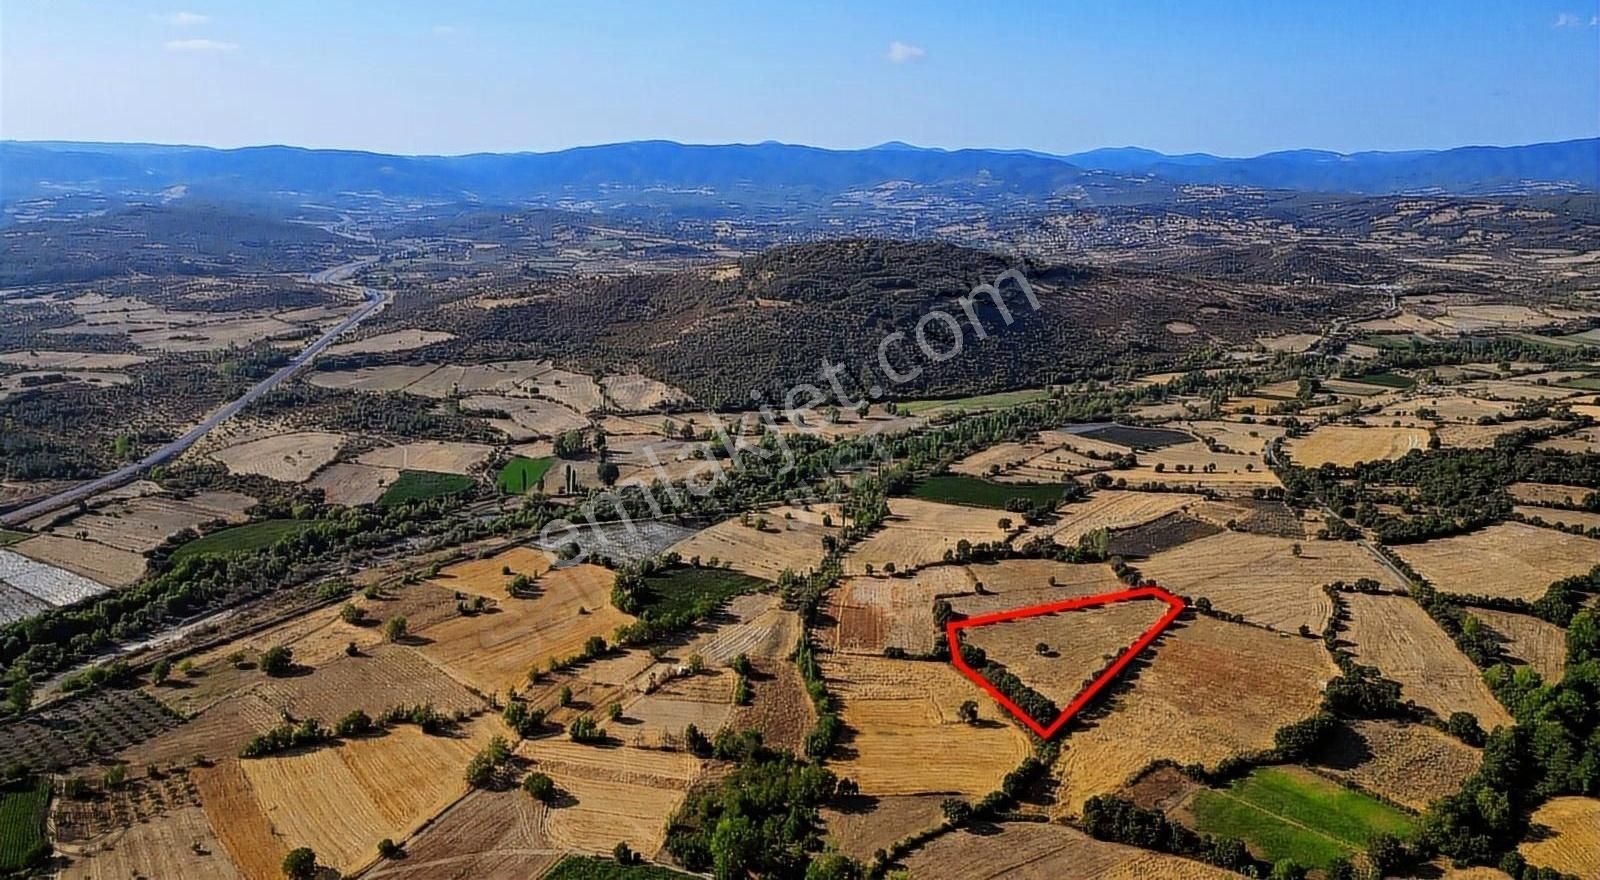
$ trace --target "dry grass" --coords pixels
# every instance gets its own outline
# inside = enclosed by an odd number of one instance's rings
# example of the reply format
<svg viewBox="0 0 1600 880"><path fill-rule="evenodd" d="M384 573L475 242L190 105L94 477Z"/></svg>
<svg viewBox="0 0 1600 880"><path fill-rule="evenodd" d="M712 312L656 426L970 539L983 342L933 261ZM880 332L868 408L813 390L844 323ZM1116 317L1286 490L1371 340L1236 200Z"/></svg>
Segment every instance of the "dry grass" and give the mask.
<svg viewBox="0 0 1600 880"><path fill-rule="evenodd" d="M405 844L405 859L380 862L361 876L369 880L438 880L527 880L541 876L564 854L549 848L542 831L548 808L518 789L500 791L481 789L472 791L444 811Z"/></svg>
<svg viewBox="0 0 1600 880"><path fill-rule="evenodd" d="M326 502L351 506L376 503L400 474L399 469L376 467L356 463L337 462L322 468L308 484L306 488L323 490Z"/></svg>
<svg viewBox="0 0 1600 880"><path fill-rule="evenodd" d="M941 805L945 794L873 797L869 805L850 804L840 808L824 807L821 812L828 839L843 853L862 860L869 860L877 850L889 848L892 844L914 832L939 825L943 820Z"/></svg>
<svg viewBox="0 0 1600 880"><path fill-rule="evenodd" d="M87 579L97 585L115 587L131 585L140 579L146 569L146 559L142 554L94 544L63 535L44 534L11 545L9 551ZM13 586L56 604L61 604L62 595L53 591L38 589L28 583L8 578ZM73 601L83 597L82 583L72 588ZM0 574L8 574L6 565L0 564Z"/></svg>
<svg viewBox="0 0 1600 880"><path fill-rule="evenodd" d="M1553 508L1518 505L1513 508L1515 512L1531 520L1538 519L1545 523L1579 528L1585 530L1600 528L1600 513L1584 511L1575 511Z"/></svg>
<svg viewBox="0 0 1600 880"><path fill-rule="evenodd" d="M1592 427L1549 439L1535 444L1536 448L1554 450L1573 453L1593 453L1600 452L1600 429Z"/></svg>
<svg viewBox="0 0 1600 880"><path fill-rule="evenodd" d="M1025 880L1054 880L1068 876L1077 880L1142 880L1159 877L1165 880L1227 880L1236 874L1199 862L1122 845L1098 841L1077 830L1058 824L1028 823L1004 823L996 833L952 832L935 840L906 859L906 866L915 877L1006 878Z"/></svg>
<svg viewBox="0 0 1600 880"><path fill-rule="evenodd" d="M1553 504L1570 505L1580 505L1588 495L1597 491L1586 487L1524 482L1517 482L1508 486L1507 491L1512 497L1521 502L1538 505L1549 505Z"/></svg>
<svg viewBox="0 0 1600 880"><path fill-rule="evenodd" d="M401 470L415 470L468 475L480 466L492 451L491 447L469 443L423 441L401 445L376 449L359 456L357 462L368 466Z"/></svg>
<svg viewBox="0 0 1600 880"><path fill-rule="evenodd" d="M1347 721L1347 728L1317 759L1319 770L1415 810L1424 810L1433 800L1457 792L1466 778L1476 771L1481 761L1481 751L1426 725L1380 720Z"/></svg>
<svg viewBox="0 0 1600 880"><path fill-rule="evenodd" d="M1506 639L1503 648L1510 657L1535 669L1547 683L1558 683L1564 674L1566 656L1566 633L1562 628L1534 616L1472 607L1470 613Z"/></svg>
<svg viewBox="0 0 1600 880"><path fill-rule="evenodd" d="M1600 559L1600 541L1510 521L1467 534L1397 548L1396 552L1421 575L1442 592L1534 600L1542 596L1551 583L1568 576L1588 573Z"/></svg>
<svg viewBox="0 0 1600 880"><path fill-rule="evenodd" d="M1437 431L1441 446L1448 448L1488 448L1494 446L1497 438L1521 430L1545 430L1563 424L1553 419L1535 419L1522 421L1510 421L1492 425L1447 425L1440 427Z"/></svg>
<svg viewBox="0 0 1600 880"><path fill-rule="evenodd" d="M1341 466L1352 466L1358 463L1401 458L1409 451L1427 448L1429 433L1425 428L1407 427L1372 427L1341 425L1324 425L1316 428L1306 436L1292 439L1285 444L1285 452L1299 466L1313 468L1329 463Z"/></svg>
<svg viewBox="0 0 1600 880"><path fill-rule="evenodd" d="M684 798L688 787L700 774L703 764L689 753L644 750L627 747L603 748L575 744L559 737L522 742L517 753L530 760L532 769L549 774L560 791L574 801L545 813L543 833L553 847L565 850L609 854L618 841L626 841L635 850L653 857L663 845L667 820Z"/></svg>
<svg viewBox="0 0 1600 880"><path fill-rule="evenodd" d="M625 412L634 412L656 409L669 404L680 403L689 400L688 395L678 389L637 373L605 376L601 382L606 395L616 409Z"/></svg>
<svg viewBox="0 0 1600 880"><path fill-rule="evenodd" d="M78 352L39 350L0 353L0 364L18 366L34 370L121 370L148 362L151 358L130 354L105 354Z"/></svg>
<svg viewBox="0 0 1600 880"><path fill-rule="evenodd" d="M944 792L972 797L992 791L1029 751L1028 741L1006 713L948 664L925 661L901 661L858 655L830 653L820 656L830 691L840 699L847 732L830 766L837 774L857 780L864 794L878 796L926 794ZM957 708L966 700L977 701L981 723L976 726L963 725L957 718Z"/></svg>
<svg viewBox="0 0 1600 880"><path fill-rule="evenodd" d="M1533 825L1548 828L1548 837L1520 844L1519 849L1530 865L1550 868L1579 877L1600 877L1600 799L1576 797L1557 797L1546 802L1532 816Z"/></svg>
<svg viewBox="0 0 1600 880"><path fill-rule="evenodd" d="M1071 701L1114 657L1158 621L1168 606L1149 599L1026 618L971 628L961 632L962 641L984 650L988 658L1001 664L1035 690L1062 707ZM1040 643L1048 647L1043 655L1035 649ZM1047 723L1054 719L1036 719Z"/></svg>
<svg viewBox="0 0 1600 880"><path fill-rule="evenodd" d="M1282 485L1259 454L1211 451L1201 442L1179 444L1140 454L1138 467L1131 470L1115 472L1117 476L1125 476L1131 484L1155 482L1177 487L1207 487L1221 492L1246 493L1257 487L1266 488ZM1206 473L1207 467L1214 469Z"/></svg>
<svg viewBox="0 0 1600 880"><path fill-rule="evenodd" d="M340 343L329 347L324 354L332 356L408 351L456 338L454 334L448 332L417 329L403 329L349 342Z"/></svg>
<svg viewBox="0 0 1600 880"><path fill-rule="evenodd" d="M443 567L437 577L430 579L429 583L442 589L482 596L499 601L508 599L508 585L515 576L522 575L535 580L550 570L554 561L550 554L536 548L516 546L484 558L477 558ZM508 568L512 574L505 573Z"/></svg>
<svg viewBox="0 0 1600 880"><path fill-rule="evenodd" d="M1319 707L1322 687L1337 671L1321 644L1315 640L1277 635L1263 629L1201 617L1168 631L1127 691L1113 698L1110 712L1086 728L1069 730L1056 771L1059 778L1057 813L1077 816L1086 798L1116 791L1152 761L1161 758L1212 765L1226 757L1271 748L1276 729L1311 715Z"/></svg>
<svg viewBox="0 0 1600 880"><path fill-rule="evenodd" d="M1127 491L1106 489L1094 492L1086 501L1066 505L1061 508L1056 522L1029 532L1048 535L1063 546L1075 546L1082 536L1103 528L1115 530L1141 525L1182 509L1197 500L1198 496L1176 493Z"/></svg>
<svg viewBox="0 0 1600 880"><path fill-rule="evenodd" d="M1402 698L1411 700L1445 718L1455 711L1473 712L1486 731L1513 721L1483 682L1478 668L1456 649L1450 638L1417 603L1406 597L1346 594L1352 620L1344 637L1350 643L1352 651L1363 663L1377 667L1386 676L1400 683Z"/></svg>
<svg viewBox="0 0 1600 880"><path fill-rule="evenodd" d="M839 650L881 654L885 647L896 646L916 655L932 650L937 629L932 610L936 598L971 594L975 580L964 566L937 566L919 570L910 578L862 577L847 578L829 597L829 613L837 622L834 632L834 647Z"/></svg>
<svg viewBox="0 0 1600 880"><path fill-rule="evenodd" d="M1158 553L1137 564L1141 574L1172 591L1195 598L1207 597L1218 610L1241 614L1249 621L1293 633L1303 625L1318 633L1332 609L1321 587L1336 580L1351 582L1366 576L1390 587L1403 587L1396 576L1356 544L1348 542L1318 541L1298 542L1289 539L1237 532L1223 532ZM1303 549L1299 558L1292 551L1297 542Z"/></svg>
<svg viewBox="0 0 1600 880"><path fill-rule="evenodd" d="M969 616L1063 599L1118 591L1126 588L1107 564L1072 564L1040 559L1009 559L993 563L967 566L970 577L982 585L983 594L973 593L951 599L954 609Z"/></svg>
<svg viewBox="0 0 1600 880"><path fill-rule="evenodd" d="M482 395L475 395L461 400L462 409L468 412L491 410L504 411L510 418L491 418L488 422L503 432L516 443L538 437L553 437L566 431L588 428L589 420L569 407L553 401L535 398Z"/></svg>
<svg viewBox="0 0 1600 880"><path fill-rule="evenodd" d="M187 528L196 528L215 519L242 523L246 518L246 511L257 502L252 497L232 492L207 491L182 499L160 496L143 496L114 501L90 513L74 517L52 530L75 536L84 532L88 541L125 551L141 553L158 547L171 536Z"/></svg>
<svg viewBox="0 0 1600 880"><path fill-rule="evenodd" d="M954 552L959 540L965 539L973 543L1000 541L1007 537L1007 532L999 528L998 521L1004 517L1020 522L1020 516L996 510L943 504L911 498L896 498L889 501L890 513L883 527L858 545L844 560L844 568L848 574L862 574L870 566L878 572L891 562L902 572L942 560L945 551Z"/></svg>
<svg viewBox="0 0 1600 880"><path fill-rule="evenodd" d="M191 774L197 785L205 817L239 873L249 880L278 880L282 874L281 863L288 850L301 843L288 844L280 839L258 801L237 759L230 758L210 767L196 768Z"/></svg>
<svg viewBox="0 0 1600 880"><path fill-rule="evenodd" d="M482 691L506 692L523 684L534 665L546 666L551 659L577 655L588 637L598 635L609 639L617 627L634 619L610 605L609 597L615 574L598 566L583 564L549 572L540 579L538 594L531 599L507 599L492 613L451 618L417 632L426 642L419 649L457 678Z"/></svg>
<svg viewBox="0 0 1600 880"><path fill-rule="evenodd" d="M774 581L785 568L801 574L814 569L823 559L822 539L824 535L837 535L841 519L836 505L815 505L809 510L791 507L778 507L755 514L768 520L766 528L759 531L733 517L701 531L669 548L687 560L698 555L707 564L714 558L750 575ZM831 526L822 525L825 516L830 518Z"/></svg>
<svg viewBox="0 0 1600 880"><path fill-rule="evenodd" d="M56 875L63 880L124 880L131 877L171 878L200 877L233 880L242 877L223 850L200 807L188 804L79 844L63 844L58 841L56 846L69 857L68 864Z"/></svg>
<svg viewBox="0 0 1600 880"><path fill-rule="evenodd" d="M305 431L268 436L251 440L211 453L210 457L228 468L231 473L264 476L281 482L300 483L309 479L320 468L332 461L347 439L343 434L312 431Z"/></svg>

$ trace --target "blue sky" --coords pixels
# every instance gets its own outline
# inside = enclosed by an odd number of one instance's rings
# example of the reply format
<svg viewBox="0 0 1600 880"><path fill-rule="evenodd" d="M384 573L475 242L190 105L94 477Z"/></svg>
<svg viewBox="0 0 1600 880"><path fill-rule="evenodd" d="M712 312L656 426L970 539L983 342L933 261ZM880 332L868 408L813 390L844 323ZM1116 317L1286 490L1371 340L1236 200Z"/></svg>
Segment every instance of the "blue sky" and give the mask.
<svg viewBox="0 0 1600 880"><path fill-rule="evenodd" d="M848 149L895 139L932 146L1026 148L1064 153L1109 144L1242 155L1303 146L1345 151L1523 143L1600 135L1600 0L1512 2L1206 2L877 3L413 2L370 0L151 3L72 0L0 0L0 137L245 145L277 143L415 153L534 150L647 138L709 143L777 140Z"/></svg>

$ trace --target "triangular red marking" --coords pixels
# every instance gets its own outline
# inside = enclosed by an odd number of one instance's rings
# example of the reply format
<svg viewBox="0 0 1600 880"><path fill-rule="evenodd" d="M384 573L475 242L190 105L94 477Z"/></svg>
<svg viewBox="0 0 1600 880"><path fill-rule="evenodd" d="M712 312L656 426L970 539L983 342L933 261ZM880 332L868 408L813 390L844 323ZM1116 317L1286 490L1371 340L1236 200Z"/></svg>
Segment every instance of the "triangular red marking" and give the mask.
<svg viewBox="0 0 1600 880"><path fill-rule="evenodd" d="M1055 734L1183 612L1186 606L1182 599L1155 585L1110 593L1082 597L951 621L947 622L947 640L953 665L1042 738L1048 740ZM1076 610L1138 599L1156 599L1166 603L1170 608L1157 622L1144 632L1105 670L1080 692L1052 723L1046 726L1029 715L962 659L960 651L959 632L965 629L1058 612Z"/></svg>

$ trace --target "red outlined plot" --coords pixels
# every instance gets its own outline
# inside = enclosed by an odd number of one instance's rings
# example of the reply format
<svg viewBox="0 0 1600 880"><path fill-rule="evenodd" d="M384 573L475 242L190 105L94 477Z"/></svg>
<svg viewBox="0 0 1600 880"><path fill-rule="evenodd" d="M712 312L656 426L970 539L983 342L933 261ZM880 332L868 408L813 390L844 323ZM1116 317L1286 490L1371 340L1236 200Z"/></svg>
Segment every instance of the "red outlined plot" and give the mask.
<svg viewBox="0 0 1600 880"><path fill-rule="evenodd" d="M947 639L953 665L1042 738L1047 740L1054 735L1182 613L1186 606L1183 600L1159 587L1147 586L1122 591L1076 598L951 621L947 622ZM1076 696L1062 712L1047 726L1029 715L961 658L959 635L961 630L1059 612L1077 610L1142 599L1155 599L1166 603L1170 608L1157 622L1144 632L1108 667Z"/></svg>

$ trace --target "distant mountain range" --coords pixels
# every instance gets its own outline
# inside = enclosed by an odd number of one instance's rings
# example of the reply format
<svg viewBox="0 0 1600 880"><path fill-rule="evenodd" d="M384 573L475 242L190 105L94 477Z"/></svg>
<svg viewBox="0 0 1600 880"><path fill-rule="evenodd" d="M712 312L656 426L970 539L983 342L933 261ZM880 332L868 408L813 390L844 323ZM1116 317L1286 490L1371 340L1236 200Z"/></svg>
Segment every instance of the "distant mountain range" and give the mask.
<svg viewBox="0 0 1600 880"><path fill-rule="evenodd" d="M1025 151L919 148L898 141L863 150L833 150L771 142L749 145L688 145L665 141L642 141L537 153L412 156L275 146L234 149L136 144L0 141L0 200L74 193L156 193L182 185L190 195L229 198L385 196L390 198L507 203L613 195L619 190L682 190L742 198L763 194L814 200L893 182L1031 197L1067 193L1080 186L1157 181L1173 184L1218 184L1311 192L1374 193L1424 192L1477 193L1515 189L1600 190L1600 138L1510 147L1466 147L1437 151L1338 153L1302 149L1239 159L1200 154L1170 155L1136 147L1108 148L1067 155Z"/></svg>

